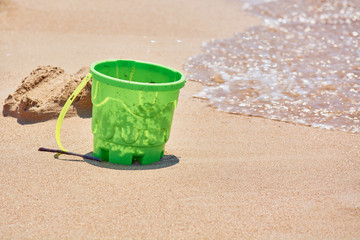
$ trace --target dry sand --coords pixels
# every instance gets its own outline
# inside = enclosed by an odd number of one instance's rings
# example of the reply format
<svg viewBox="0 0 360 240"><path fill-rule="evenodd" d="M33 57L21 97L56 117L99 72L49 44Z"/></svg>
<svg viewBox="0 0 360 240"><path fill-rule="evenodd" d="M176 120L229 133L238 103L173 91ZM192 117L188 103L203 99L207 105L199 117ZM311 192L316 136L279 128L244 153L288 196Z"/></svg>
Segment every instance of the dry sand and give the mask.
<svg viewBox="0 0 360 240"><path fill-rule="evenodd" d="M84 67L76 74L67 74L60 67L48 66L40 66L32 71L29 76L23 79L20 86L16 90L14 94L11 94L5 99L3 107L3 115L17 118L19 123L23 124L39 122L57 118L64 104L89 71L89 67ZM91 81L89 81L84 88L75 99L66 116L71 116L78 115L84 117L91 117L92 108L91 97Z"/></svg>
<svg viewBox="0 0 360 240"><path fill-rule="evenodd" d="M57 148L54 133L56 121L52 120L35 124L19 124L15 118L0 116L0 149L1 153L0 184L0 238L22 239L27 238L62 238L178 239L360 239L360 135L316 129L262 119L227 114L215 111L205 103L191 96L202 87L198 83L188 82L181 94L179 104L175 113L171 136L166 148L166 158L156 165L144 167L136 166L127 167L92 163L75 157L59 156L36 151L39 146ZM259 24L259 20L240 11L241 7L236 1L214 0L191 0L103 1L48 1L42 0L20 1L0 0L0 98L1 102L20 85L22 79L40 65L58 66L71 73L98 60L110 58L134 59L161 63L181 70L186 58L200 52L201 43L212 38L228 37L254 24ZM76 152L85 153L92 151L91 118L72 117L65 120L62 136L63 145Z"/></svg>

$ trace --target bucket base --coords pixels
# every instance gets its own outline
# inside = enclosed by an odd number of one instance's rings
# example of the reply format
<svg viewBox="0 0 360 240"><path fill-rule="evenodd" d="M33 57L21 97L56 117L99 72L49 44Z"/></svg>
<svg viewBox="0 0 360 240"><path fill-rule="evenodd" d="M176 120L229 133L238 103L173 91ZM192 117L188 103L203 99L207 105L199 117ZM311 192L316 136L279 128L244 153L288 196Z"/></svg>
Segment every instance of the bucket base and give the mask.
<svg viewBox="0 0 360 240"><path fill-rule="evenodd" d="M120 145L112 143L94 139L94 147L93 156L100 158L104 161L106 161L117 164L130 165L137 160L140 164L145 165L150 164L160 160L163 157L165 145L160 146L148 147L149 146L143 147L136 147L132 146Z"/></svg>

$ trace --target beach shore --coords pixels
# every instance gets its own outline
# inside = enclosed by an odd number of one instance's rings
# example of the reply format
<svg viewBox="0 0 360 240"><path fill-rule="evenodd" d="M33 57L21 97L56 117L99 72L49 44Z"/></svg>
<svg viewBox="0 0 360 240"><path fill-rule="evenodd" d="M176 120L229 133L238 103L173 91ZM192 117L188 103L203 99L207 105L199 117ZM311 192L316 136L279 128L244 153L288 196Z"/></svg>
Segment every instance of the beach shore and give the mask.
<svg viewBox="0 0 360 240"><path fill-rule="evenodd" d="M75 157L38 152L39 147L57 148L55 137L56 120L22 125L14 118L0 116L0 179L0 238L20 239L29 238L67 238L176 239L360 239L360 135L313 128L258 118L221 113L208 106L206 102L192 97L202 86L189 80L181 92L173 123L170 139L166 146L165 160L153 166L116 166L108 164L98 164ZM0 99L2 103L31 71L40 65L60 66L68 73L73 73L95 61L106 59L133 59L158 63L183 71L182 67L188 57L199 54L202 42L215 38L224 38L260 23L259 19L241 11L241 5L238 1L210 0L178 0L118 1L112 0L92 2L86 1L0 0ZM84 154L92 151L91 118L70 117L65 119L62 129L62 141L65 148Z"/></svg>

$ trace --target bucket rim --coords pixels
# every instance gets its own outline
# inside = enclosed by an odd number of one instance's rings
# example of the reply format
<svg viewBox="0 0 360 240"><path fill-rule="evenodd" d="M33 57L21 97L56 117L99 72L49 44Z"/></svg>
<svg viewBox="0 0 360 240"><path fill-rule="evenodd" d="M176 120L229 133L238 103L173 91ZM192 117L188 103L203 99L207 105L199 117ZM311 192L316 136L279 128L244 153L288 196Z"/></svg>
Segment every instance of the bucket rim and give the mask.
<svg viewBox="0 0 360 240"><path fill-rule="evenodd" d="M146 91L165 91L178 90L185 86L186 79L184 75L180 72L175 69L160 64L149 62L135 60L127 59L105 59L107 60L102 60L92 63L90 67L90 72L95 79L113 86L135 90ZM163 83L148 83L136 82L112 77L99 72L94 68L98 65L108 62L120 62L122 61L146 64L169 70L175 73L180 74L180 79L173 82Z"/></svg>

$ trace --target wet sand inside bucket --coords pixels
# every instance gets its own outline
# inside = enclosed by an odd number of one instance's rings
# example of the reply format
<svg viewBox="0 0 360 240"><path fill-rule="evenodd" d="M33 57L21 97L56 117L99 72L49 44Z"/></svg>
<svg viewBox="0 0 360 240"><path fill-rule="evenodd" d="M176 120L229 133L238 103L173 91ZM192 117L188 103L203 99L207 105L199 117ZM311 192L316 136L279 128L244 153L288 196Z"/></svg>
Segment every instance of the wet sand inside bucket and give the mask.
<svg viewBox="0 0 360 240"><path fill-rule="evenodd" d="M155 84L172 83L181 80L181 74L178 72L163 66L136 61L130 60L121 60L119 61L110 61L99 63L93 67L95 71L108 77L113 78L117 80L124 81L139 83L151 84Z"/></svg>

